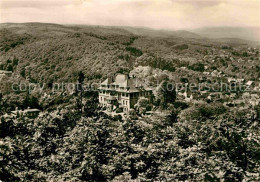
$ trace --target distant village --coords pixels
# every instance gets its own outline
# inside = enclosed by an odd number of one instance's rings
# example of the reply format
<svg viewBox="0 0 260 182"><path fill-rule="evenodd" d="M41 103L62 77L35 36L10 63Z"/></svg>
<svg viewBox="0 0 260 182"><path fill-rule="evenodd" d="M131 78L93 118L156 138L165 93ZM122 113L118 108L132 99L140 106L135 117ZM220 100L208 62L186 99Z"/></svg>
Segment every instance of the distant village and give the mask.
<svg viewBox="0 0 260 182"><path fill-rule="evenodd" d="M110 112L114 112L121 108L123 112L127 113L129 111L134 108L135 105L140 97L144 97L149 99L151 102L156 88L147 88L140 84L135 86L134 82L135 78L132 78L127 75L120 75L120 74L115 77L115 80L108 78L103 82L99 88L99 102L102 106L106 108L106 111ZM222 102L224 106L230 107L234 107L245 108L254 107L260 104L260 98L259 94L260 90L260 80L256 82L254 81L248 81L241 79L227 78L229 85L239 83L243 87L248 89L248 91L231 92L227 90L222 92L218 91L206 90L201 90L194 92L187 91L183 91L177 92L177 101L185 102L190 104L195 103L200 101L204 101L208 103L213 102Z"/></svg>

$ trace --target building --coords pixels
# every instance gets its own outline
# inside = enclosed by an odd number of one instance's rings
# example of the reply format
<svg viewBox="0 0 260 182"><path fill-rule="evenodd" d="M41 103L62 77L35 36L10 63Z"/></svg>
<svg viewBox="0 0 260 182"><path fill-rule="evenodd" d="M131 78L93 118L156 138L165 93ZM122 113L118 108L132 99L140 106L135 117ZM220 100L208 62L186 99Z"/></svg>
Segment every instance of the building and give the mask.
<svg viewBox="0 0 260 182"><path fill-rule="evenodd" d="M254 82L253 81L249 81L245 84L248 86L252 86Z"/></svg>
<svg viewBox="0 0 260 182"><path fill-rule="evenodd" d="M0 77L5 76L11 77L12 73L11 71L0 70Z"/></svg>
<svg viewBox="0 0 260 182"><path fill-rule="evenodd" d="M21 110L16 109L15 111L11 111L11 115L15 117L26 117L34 119L34 118L38 117L38 116L41 111L38 109L33 109L27 108L29 109Z"/></svg>
<svg viewBox="0 0 260 182"><path fill-rule="evenodd" d="M120 107L124 112L128 112L131 108L134 108L134 106L137 102L140 97L145 97L150 99L151 101L152 97L152 89L146 88L140 84L138 84L136 79L133 77L129 77L128 75L118 74L115 78L111 77L107 78L104 82L103 81L98 89L99 91L99 102L102 106L106 107L107 111L112 112L116 111Z"/></svg>

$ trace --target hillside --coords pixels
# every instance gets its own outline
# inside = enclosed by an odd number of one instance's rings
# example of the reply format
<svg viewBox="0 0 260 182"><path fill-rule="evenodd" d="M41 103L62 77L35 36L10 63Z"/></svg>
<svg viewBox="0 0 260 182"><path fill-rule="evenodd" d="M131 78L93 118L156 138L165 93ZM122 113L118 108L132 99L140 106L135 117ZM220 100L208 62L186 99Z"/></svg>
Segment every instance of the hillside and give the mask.
<svg viewBox="0 0 260 182"><path fill-rule="evenodd" d="M190 30L190 31L203 36L206 37L214 39L225 38L235 38L248 40L253 41L260 41L260 28L254 27L243 28L241 27L204 27L206 28L202 28Z"/></svg>
<svg viewBox="0 0 260 182"><path fill-rule="evenodd" d="M147 66L172 71L184 66L188 67L196 63L202 63L206 66L213 67L211 70L217 69L224 72L228 75L234 76L239 72L241 77L253 79L257 79L257 68L255 67L259 62L257 51L242 56L244 62L252 61L242 66L238 61L243 53L247 52L249 48L255 46L249 41L234 39L210 39L185 31L170 31L156 30L141 28L117 27L71 25L43 24L41 23L25 23L23 24L1 24L0 33L0 69L13 71L14 75L34 83L47 83L50 85L55 82L68 81L72 82L76 81L76 76L79 71L83 71L89 80L98 80L103 79L110 73L128 72L138 65ZM218 59L219 55L226 55L223 65L217 62L212 63L212 59ZM237 72L231 71L235 69L239 70ZM248 69L252 73L248 75Z"/></svg>
<svg viewBox="0 0 260 182"><path fill-rule="evenodd" d="M260 101L259 93L260 87L260 67L259 48L251 41L235 38L225 38L211 39L186 31L170 31L141 28L46 24L40 23L26 23L24 24L1 24L0 31L0 164L0 181L260 181L259 141ZM113 73L128 73L133 77L129 78L124 75L119 75L120 84L111 84L99 90L81 88L90 83L99 83ZM58 88L69 83L78 83L76 88ZM172 89L174 84L184 90ZM238 82L242 85L243 89L235 87ZM221 90L222 83L226 84L226 90ZM138 82L134 85L130 85L136 78ZM131 106L126 104L135 101ZM248 89L243 91L244 85ZM123 108L129 108L129 112Z"/></svg>

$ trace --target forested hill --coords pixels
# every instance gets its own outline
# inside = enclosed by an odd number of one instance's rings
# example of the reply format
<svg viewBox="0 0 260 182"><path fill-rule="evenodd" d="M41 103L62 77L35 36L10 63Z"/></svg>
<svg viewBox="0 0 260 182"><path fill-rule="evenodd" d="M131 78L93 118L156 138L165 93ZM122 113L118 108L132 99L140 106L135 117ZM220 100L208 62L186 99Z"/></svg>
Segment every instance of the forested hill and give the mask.
<svg viewBox="0 0 260 182"><path fill-rule="evenodd" d="M260 68L259 48L254 43L234 38L228 39L210 39L185 31L169 31L123 27L108 27L30 23L24 24L1 24L0 33L0 70L12 71L13 73L2 71L0 83L0 181L213 181L260 181L260 161L259 136L260 106L255 104L259 96L259 92L245 93L240 90L232 90L236 85L233 79L252 85L252 89L259 88ZM138 79L154 89L154 98L150 100L139 96L137 103L128 114L123 114L119 107L111 116L98 101L98 92L91 90L69 93L62 90L52 91L53 83L69 83L79 81L81 87L83 83L103 80L110 73L128 73L130 70ZM193 86L183 94L172 89L172 83ZM228 78L232 81L229 88L222 92L215 92L215 85L228 83ZM27 85L41 85L42 82L49 86L46 90L26 90ZM204 83L212 86L210 90L194 88L194 83ZM28 112L28 107L37 112L41 111L36 119L22 113ZM13 89L12 83L25 86L25 90Z"/></svg>
<svg viewBox="0 0 260 182"><path fill-rule="evenodd" d="M129 72L134 66L141 65L172 71L182 66L192 64L197 61L202 60L206 62L205 55L217 55L222 49L226 47L230 53L235 52L234 56L242 55L243 51L236 54L235 48L241 46L245 48L256 45L252 42L236 39L229 40L217 39L212 40L186 31L170 31L156 30L141 28L117 27L90 26L76 25L65 25L38 23L30 23L18 24L9 23L5 24L1 24L0 33L0 69L13 71L15 75L28 80L34 83L50 83L60 81L75 81L78 72L82 70L89 80L104 78L107 74L119 72ZM232 74L232 70L227 70Z"/></svg>

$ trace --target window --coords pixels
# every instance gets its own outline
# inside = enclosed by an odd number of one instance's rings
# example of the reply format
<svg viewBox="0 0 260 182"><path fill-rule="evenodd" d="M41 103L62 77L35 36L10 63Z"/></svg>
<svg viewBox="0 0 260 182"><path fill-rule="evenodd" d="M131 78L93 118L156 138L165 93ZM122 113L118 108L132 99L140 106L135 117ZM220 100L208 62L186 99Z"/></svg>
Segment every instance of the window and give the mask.
<svg viewBox="0 0 260 182"><path fill-rule="evenodd" d="M100 97L100 101L102 101L102 97Z"/></svg>
<svg viewBox="0 0 260 182"><path fill-rule="evenodd" d="M128 101L126 101L126 106L128 103Z"/></svg>
<svg viewBox="0 0 260 182"><path fill-rule="evenodd" d="M125 103L123 99L123 101L123 106Z"/></svg>

